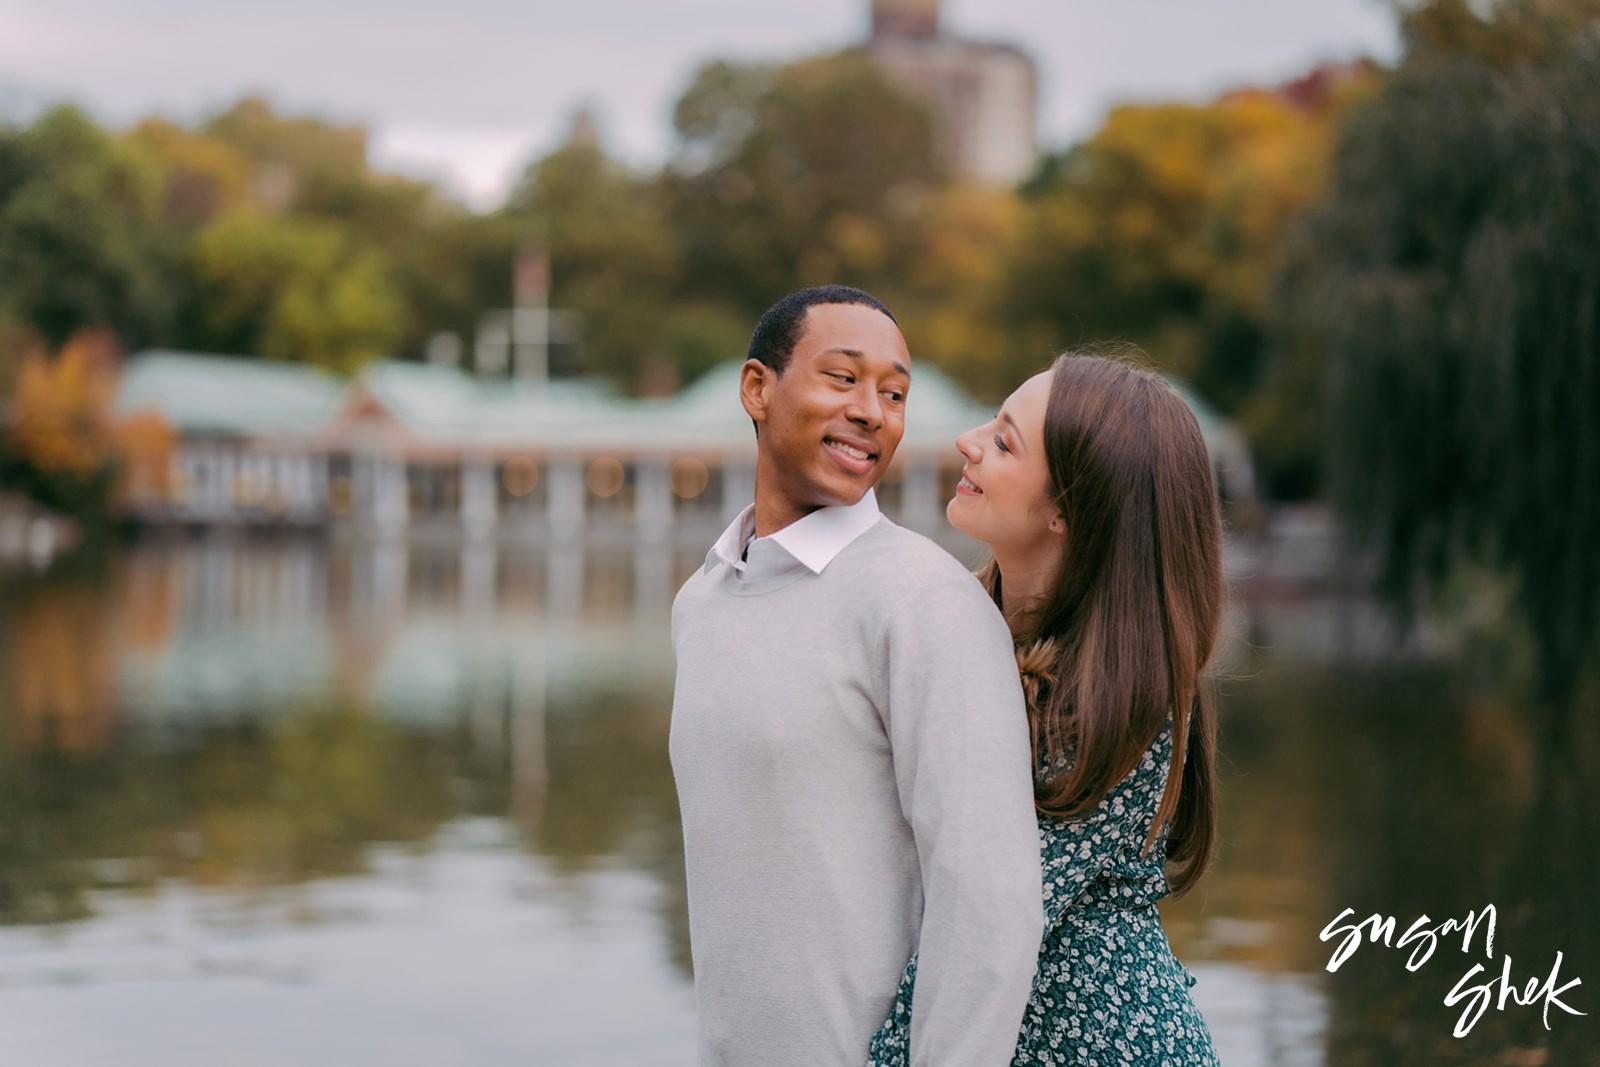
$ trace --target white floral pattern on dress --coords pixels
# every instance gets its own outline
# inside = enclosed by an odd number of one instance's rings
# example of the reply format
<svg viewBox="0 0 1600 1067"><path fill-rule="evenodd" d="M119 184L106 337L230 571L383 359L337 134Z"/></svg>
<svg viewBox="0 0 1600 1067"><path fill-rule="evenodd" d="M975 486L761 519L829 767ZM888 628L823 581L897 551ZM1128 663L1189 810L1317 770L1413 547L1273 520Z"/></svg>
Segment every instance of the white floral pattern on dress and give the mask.
<svg viewBox="0 0 1600 1067"><path fill-rule="evenodd" d="M1136 766L1089 815L1070 821L1040 816L1045 928L1034 986L1022 1020L1013 1067L1072 1065L1160 1067L1219 1067L1209 1031L1188 991L1196 981L1172 954L1155 904L1169 892L1164 869L1165 830L1145 856L1144 839L1159 806L1172 760L1171 726L1158 735ZM867 1067L907 1067L917 958L913 956L905 969L890 1017L873 1037Z"/></svg>

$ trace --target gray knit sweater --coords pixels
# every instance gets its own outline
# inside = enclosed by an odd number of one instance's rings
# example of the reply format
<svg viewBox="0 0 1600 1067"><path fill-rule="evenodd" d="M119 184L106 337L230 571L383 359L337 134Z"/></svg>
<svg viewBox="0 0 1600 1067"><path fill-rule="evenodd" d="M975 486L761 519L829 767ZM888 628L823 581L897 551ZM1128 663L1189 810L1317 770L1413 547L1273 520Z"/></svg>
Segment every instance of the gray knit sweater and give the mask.
<svg viewBox="0 0 1600 1067"><path fill-rule="evenodd" d="M1023 704L1008 629L977 581L933 542L882 519L816 574L802 569L767 581L744 581L719 561L696 573L679 592L673 609L673 639L678 668L669 747L681 802L702 1067L858 1067L893 1001L901 971L914 950L921 954L915 995L912 1065L995 1067L1010 1064L1037 960L1042 926L1039 847Z"/></svg>

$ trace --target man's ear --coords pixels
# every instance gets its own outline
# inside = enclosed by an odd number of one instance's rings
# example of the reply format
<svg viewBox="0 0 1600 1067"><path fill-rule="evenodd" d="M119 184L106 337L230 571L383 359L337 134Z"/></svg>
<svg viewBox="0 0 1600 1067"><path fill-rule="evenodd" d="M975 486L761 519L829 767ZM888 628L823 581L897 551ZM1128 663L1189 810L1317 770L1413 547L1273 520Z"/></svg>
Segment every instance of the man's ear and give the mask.
<svg viewBox="0 0 1600 1067"><path fill-rule="evenodd" d="M761 361L753 358L747 360L741 368L740 389L740 400L747 414L758 426L766 420L771 386L776 378L776 372Z"/></svg>

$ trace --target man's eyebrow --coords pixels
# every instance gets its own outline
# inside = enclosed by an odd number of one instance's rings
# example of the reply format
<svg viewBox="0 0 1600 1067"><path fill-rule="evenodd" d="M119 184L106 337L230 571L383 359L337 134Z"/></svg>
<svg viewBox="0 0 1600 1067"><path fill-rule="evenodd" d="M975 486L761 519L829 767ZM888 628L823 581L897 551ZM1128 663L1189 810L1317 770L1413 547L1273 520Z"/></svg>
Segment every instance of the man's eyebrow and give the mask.
<svg viewBox="0 0 1600 1067"><path fill-rule="evenodd" d="M835 347L824 350L824 354L831 353L837 353L857 359L864 359L864 353L859 350L841 347ZM896 360L892 365L895 372L901 374L909 379L911 375L909 368Z"/></svg>

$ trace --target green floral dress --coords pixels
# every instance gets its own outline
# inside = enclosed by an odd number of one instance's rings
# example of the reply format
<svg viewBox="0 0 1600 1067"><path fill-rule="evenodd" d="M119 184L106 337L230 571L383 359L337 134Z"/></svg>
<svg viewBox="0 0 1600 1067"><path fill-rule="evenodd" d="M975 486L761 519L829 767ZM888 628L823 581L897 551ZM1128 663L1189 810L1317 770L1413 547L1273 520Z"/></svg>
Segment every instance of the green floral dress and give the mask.
<svg viewBox="0 0 1600 1067"><path fill-rule="evenodd" d="M1171 760L1171 727L1160 733L1134 769L1090 815L1070 821L1040 816L1046 930L1032 992L1023 1017L1013 1066L1082 1064L1215 1067L1218 1063L1207 1026L1188 993L1195 980L1172 953L1155 904L1169 892L1162 861L1166 836L1164 830L1147 856L1140 856L1145 836L1159 806ZM867 1067L907 1067L916 959L914 955L903 975L891 1015L871 1041Z"/></svg>

